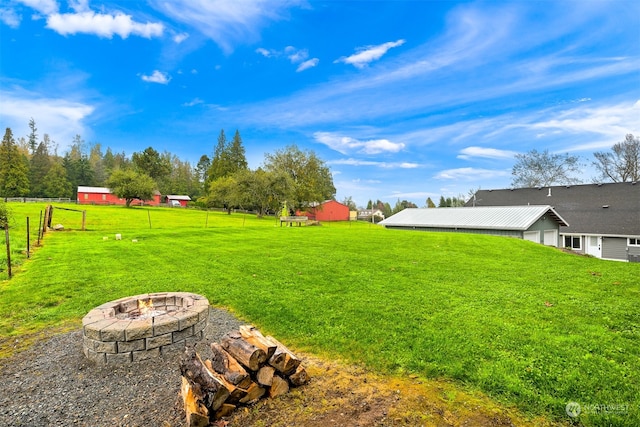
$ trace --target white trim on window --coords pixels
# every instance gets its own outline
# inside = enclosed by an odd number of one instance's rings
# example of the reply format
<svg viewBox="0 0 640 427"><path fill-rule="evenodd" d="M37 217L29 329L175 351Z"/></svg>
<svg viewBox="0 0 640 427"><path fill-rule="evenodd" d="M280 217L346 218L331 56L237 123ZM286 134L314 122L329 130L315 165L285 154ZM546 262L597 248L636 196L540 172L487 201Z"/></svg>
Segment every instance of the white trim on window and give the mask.
<svg viewBox="0 0 640 427"><path fill-rule="evenodd" d="M640 237L637 237L633 238L628 238L628 243L627 241L628 246L635 246L640 247Z"/></svg>
<svg viewBox="0 0 640 427"><path fill-rule="evenodd" d="M565 234L564 236L563 234L563 246L569 248L573 250L582 250L582 236L580 235L569 235Z"/></svg>

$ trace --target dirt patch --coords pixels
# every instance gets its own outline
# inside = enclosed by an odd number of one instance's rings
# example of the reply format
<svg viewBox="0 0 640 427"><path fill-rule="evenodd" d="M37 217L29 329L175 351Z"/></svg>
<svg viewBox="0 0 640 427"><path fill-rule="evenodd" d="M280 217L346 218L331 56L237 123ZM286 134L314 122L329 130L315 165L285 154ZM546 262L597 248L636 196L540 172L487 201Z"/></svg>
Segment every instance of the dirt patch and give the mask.
<svg viewBox="0 0 640 427"><path fill-rule="evenodd" d="M557 425L541 418L527 420L513 410L509 410L499 407L489 399L461 391L459 387L444 381L424 380L414 376L405 378L391 378L379 375L359 367L324 361L308 355L302 355L303 362L312 379L310 383L275 399L264 400L252 407L240 410L218 424L227 426L314 427L341 426L359 427L388 426L438 426L500 427L513 426L550 426Z"/></svg>

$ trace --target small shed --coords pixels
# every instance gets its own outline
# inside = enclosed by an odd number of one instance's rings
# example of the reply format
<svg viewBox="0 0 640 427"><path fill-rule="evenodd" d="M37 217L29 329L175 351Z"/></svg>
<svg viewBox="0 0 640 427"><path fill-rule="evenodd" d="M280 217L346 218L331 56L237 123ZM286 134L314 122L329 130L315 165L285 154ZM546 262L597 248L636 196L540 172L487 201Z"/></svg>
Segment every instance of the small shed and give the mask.
<svg viewBox="0 0 640 427"><path fill-rule="evenodd" d="M307 216L310 220L323 221L348 221L350 218L349 208L348 206L334 200L328 200L313 207L308 208L306 212L297 212L296 215L302 215Z"/></svg>
<svg viewBox="0 0 640 427"><path fill-rule="evenodd" d="M379 223L387 228L391 228L412 230L485 234L514 237L532 241L555 247L560 246L559 227L569 225L550 205L540 206L472 207L444 208L412 208L404 209Z"/></svg>
<svg viewBox="0 0 640 427"><path fill-rule="evenodd" d="M182 207L186 207L188 202L192 200L191 199L190 196L186 195L167 195L166 198L166 203L170 206L177 206L178 204Z"/></svg>

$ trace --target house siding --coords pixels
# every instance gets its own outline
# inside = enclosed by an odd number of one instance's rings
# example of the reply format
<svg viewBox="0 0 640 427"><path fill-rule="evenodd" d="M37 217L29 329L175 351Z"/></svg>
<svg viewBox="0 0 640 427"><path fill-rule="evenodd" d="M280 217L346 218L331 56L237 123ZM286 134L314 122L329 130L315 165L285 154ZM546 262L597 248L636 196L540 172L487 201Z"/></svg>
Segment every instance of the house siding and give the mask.
<svg viewBox="0 0 640 427"><path fill-rule="evenodd" d="M526 230L529 231L540 231L540 241L542 244L543 240L544 232L552 231L556 231L556 240L553 246L557 247L560 245L559 238L559 227L557 223L548 217L544 216L536 221L533 225Z"/></svg>
<svg viewBox="0 0 640 427"><path fill-rule="evenodd" d="M451 228L426 227L412 226L385 226L388 228L395 229L434 232L447 232L462 233L479 234L500 236L513 237L523 239L523 231L505 230L474 229L469 229L459 228L455 229Z"/></svg>
<svg viewBox="0 0 640 427"><path fill-rule="evenodd" d="M628 260L627 251L627 238L605 237L602 241L602 258L606 259L621 260Z"/></svg>

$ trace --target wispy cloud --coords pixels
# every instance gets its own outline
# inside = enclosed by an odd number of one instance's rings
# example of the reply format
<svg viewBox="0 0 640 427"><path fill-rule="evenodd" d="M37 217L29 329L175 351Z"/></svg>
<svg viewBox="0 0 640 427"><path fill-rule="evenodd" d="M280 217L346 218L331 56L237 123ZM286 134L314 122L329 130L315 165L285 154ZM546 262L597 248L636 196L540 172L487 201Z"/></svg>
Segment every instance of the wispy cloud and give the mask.
<svg viewBox="0 0 640 427"><path fill-rule="evenodd" d="M346 57L342 57L334 61L334 63L341 63L350 64L358 68L363 68L370 63L379 59L386 54L389 49L403 45L406 41L402 39L393 42L389 42L378 45L360 47L356 49L356 53Z"/></svg>
<svg viewBox="0 0 640 427"><path fill-rule="evenodd" d="M317 66L319 62L319 58L313 58L308 60L301 63L296 70L296 72L301 72L303 71Z"/></svg>
<svg viewBox="0 0 640 427"><path fill-rule="evenodd" d="M189 34L187 33L178 33L173 36L173 39L175 43L179 44L186 40L189 36Z"/></svg>
<svg viewBox="0 0 640 427"><path fill-rule="evenodd" d="M271 22L286 19L290 8L306 4L303 0L280 1L262 0L247 1L227 0L212 1L208 0L174 0L170 2L162 0L151 0L152 6L172 19L185 23L216 42L221 49L227 54L231 53L236 45L257 42L260 38L260 31Z"/></svg>
<svg viewBox="0 0 640 427"><path fill-rule="evenodd" d="M348 159L341 159L329 161L326 164L333 165L363 166L371 166L383 168L388 169L396 168L405 169L412 169L419 168L421 164L409 162L386 162L376 161L362 160L350 158Z"/></svg>
<svg viewBox="0 0 640 427"><path fill-rule="evenodd" d="M21 3L31 8L44 15L48 15L56 13L59 11L58 4L56 0L17 0Z"/></svg>
<svg viewBox="0 0 640 427"><path fill-rule="evenodd" d="M334 150L344 154L351 152L356 152L366 154L377 154L385 152L397 153L406 146L402 143L398 143L390 141L386 139L360 140L347 136L343 136L328 132L317 132L312 135L316 141L326 145Z"/></svg>
<svg viewBox="0 0 640 427"><path fill-rule="evenodd" d="M16 91L0 91L0 122L12 129L16 138L28 134L28 119L23 112L29 112L28 117L34 117L38 127L50 135L51 139L58 143L62 148L70 144L74 135L79 134L86 135L85 120L94 113L95 107L89 104L68 99L47 97L37 93L20 90Z"/></svg>
<svg viewBox="0 0 640 427"><path fill-rule="evenodd" d="M11 28L15 29L19 27L21 22L21 18L13 9L5 8L0 8L0 21Z"/></svg>
<svg viewBox="0 0 640 427"><path fill-rule="evenodd" d="M512 159L517 152L509 150L503 150L492 148L488 148L473 146L467 147L461 150L457 158L467 160L473 158L503 159Z"/></svg>
<svg viewBox="0 0 640 427"><path fill-rule="evenodd" d="M435 175L435 179L445 180L468 181L476 181L484 179L490 179L492 178L508 176L511 172L502 170L494 170L478 168L455 168L441 171Z"/></svg>
<svg viewBox="0 0 640 427"><path fill-rule="evenodd" d="M141 79L144 81L153 83L164 84L168 84L171 79L171 77L166 73L164 73L158 70L154 70L152 74L150 75L141 75Z"/></svg>
<svg viewBox="0 0 640 427"><path fill-rule="evenodd" d="M47 27L57 32L62 35L73 35L78 33L91 34L106 38L111 38L115 35L119 35L122 39L126 39L130 35L137 35L145 38L149 38L161 36L164 30L164 25L160 23L142 23L134 21L131 16L120 12L113 14L106 14L96 13L92 11L78 13L52 14L47 17Z"/></svg>
<svg viewBox="0 0 640 427"><path fill-rule="evenodd" d="M187 102L181 105L188 107L191 107L197 105L202 104L205 102L201 99L199 98L195 98L191 101Z"/></svg>

